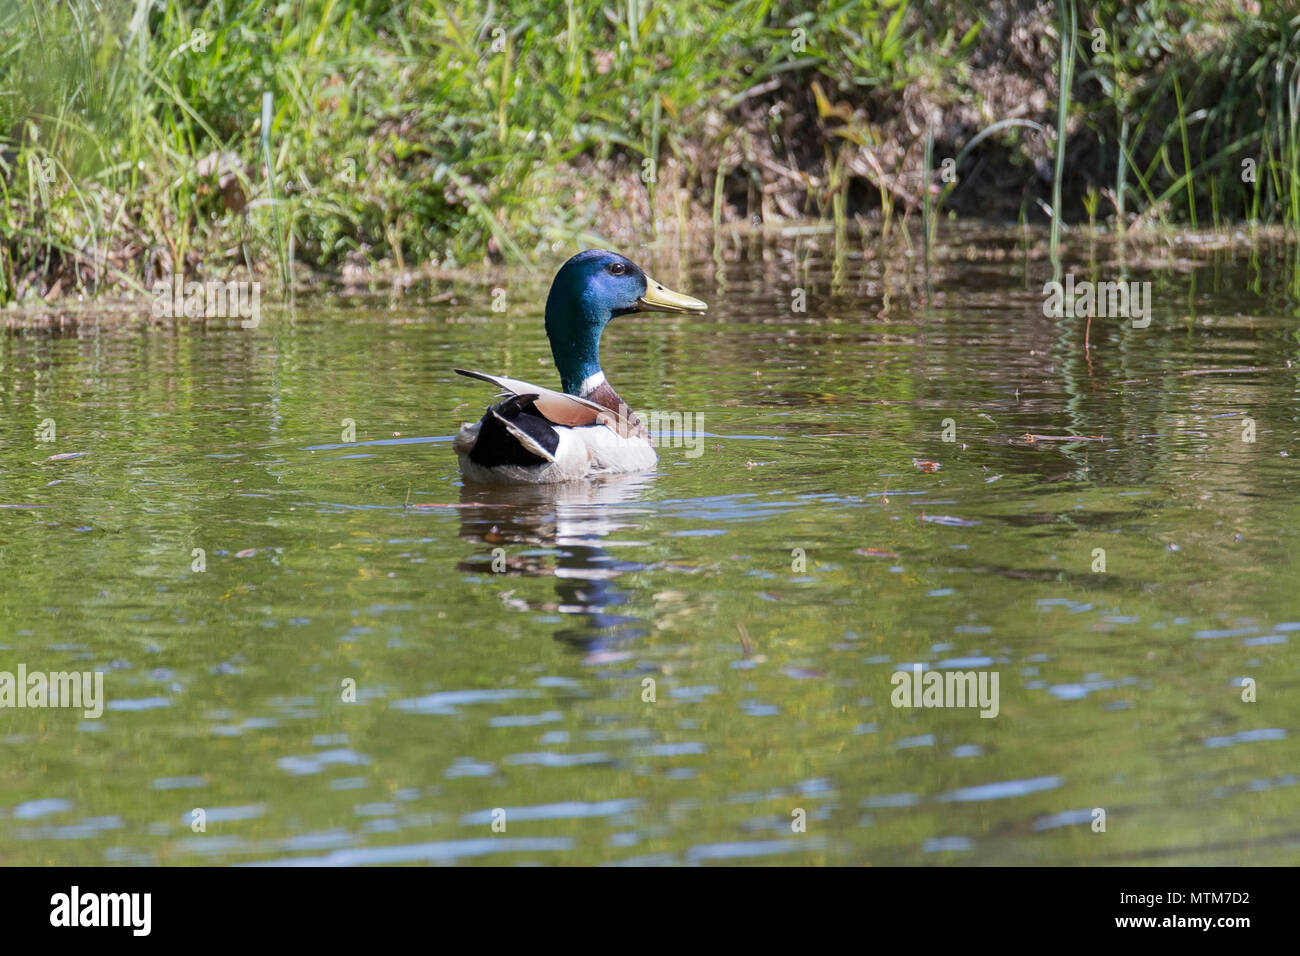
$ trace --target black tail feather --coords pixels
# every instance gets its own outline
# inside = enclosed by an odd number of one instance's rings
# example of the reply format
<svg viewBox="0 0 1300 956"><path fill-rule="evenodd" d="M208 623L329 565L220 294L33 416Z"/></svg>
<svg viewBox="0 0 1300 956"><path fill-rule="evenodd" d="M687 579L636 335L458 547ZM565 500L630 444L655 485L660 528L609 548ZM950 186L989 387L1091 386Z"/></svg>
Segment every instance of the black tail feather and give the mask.
<svg viewBox="0 0 1300 956"><path fill-rule="evenodd" d="M484 467L503 465L516 465L524 467L540 466L552 461L559 444L559 436L552 424L539 413L533 403L537 394L512 396L489 408L481 421L477 439L469 454L470 460ZM529 448L546 451L549 457L543 457Z"/></svg>

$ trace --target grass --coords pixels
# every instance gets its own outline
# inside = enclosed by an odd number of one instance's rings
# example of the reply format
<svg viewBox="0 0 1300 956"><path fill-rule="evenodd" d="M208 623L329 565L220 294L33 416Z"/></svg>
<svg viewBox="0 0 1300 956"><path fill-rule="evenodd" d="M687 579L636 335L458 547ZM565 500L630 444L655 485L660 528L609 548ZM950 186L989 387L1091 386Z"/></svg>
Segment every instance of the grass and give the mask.
<svg viewBox="0 0 1300 956"><path fill-rule="evenodd" d="M1078 28L1075 0L1057 0L1059 23L1058 94L1054 176L1052 193L1050 247L1054 270L1054 278L1059 280L1061 267L1059 253L1061 219L1063 214L1062 188L1065 168L1067 141L1067 131L1073 85L1076 37Z"/></svg>
<svg viewBox="0 0 1300 956"><path fill-rule="evenodd" d="M626 244L766 217L831 219L840 238L854 221L889 236L897 210L920 213L928 249L939 214L999 215L983 204L1003 190L963 190L963 175L989 157L1024 184L1002 212L1012 219L1035 187L1032 148L1049 115L972 125L969 115L1007 116L994 99L1005 57L974 2L936 8L903 0L845 0L816 10L783 0L571 1L564 2L268 0L0 0L0 302L144 288L175 273L210 277L249 267L290 286L307 273L339 273L347 264L400 270L501 260L526 264L585 243ZM1300 20L1271 5L1252 15L1229 3L1101 2L1079 19L1072 0L1062 0L1051 193L1052 248L1068 222L1101 217L1119 228L1245 221L1300 227ZM960 178L931 195L932 162L956 155ZM1046 88L1051 56L1021 72ZM1094 25L1108 38L1100 52L1088 44ZM1241 160L1255 160L1255 181L1243 181ZM923 108L929 117L919 136L910 117Z"/></svg>

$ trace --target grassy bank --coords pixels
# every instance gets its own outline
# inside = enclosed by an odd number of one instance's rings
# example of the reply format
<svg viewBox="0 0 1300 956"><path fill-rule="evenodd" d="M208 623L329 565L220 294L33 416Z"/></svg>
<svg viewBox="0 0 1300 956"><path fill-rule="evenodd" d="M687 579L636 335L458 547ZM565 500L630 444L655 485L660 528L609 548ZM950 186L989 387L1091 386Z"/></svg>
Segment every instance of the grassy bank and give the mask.
<svg viewBox="0 0 1300 956"><path fill-rule="evenodd" d="M487 258L527 262L584 243L627 245L741 221L823 217L890 235L894 221L915 215L932 229L942 215L1144 229L1254 222L1300 230L1300 20L1273 4L1105 2L1086 9L1048 3L926 4L849 0L812 12L803 4L753 0L511 2L182 2L178 0L0 0L0 303L142 289L170 275L218 277L246 270L283 280L305 271L363 277L369 269L470 264Z"/></svg>

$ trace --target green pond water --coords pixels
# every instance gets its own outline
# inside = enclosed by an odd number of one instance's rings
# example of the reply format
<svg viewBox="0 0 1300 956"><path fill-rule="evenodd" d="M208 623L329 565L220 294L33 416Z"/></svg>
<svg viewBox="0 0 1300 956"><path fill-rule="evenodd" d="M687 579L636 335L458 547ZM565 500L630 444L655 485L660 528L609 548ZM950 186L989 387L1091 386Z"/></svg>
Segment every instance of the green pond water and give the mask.
<svg viewBox="0 0 1300 956"><path fill-rule="evenodd" d="M102 671L106 703L99 719L70 709L0 708L0 864L298 863L1281 864L1300 861L1300 343L1289 253L1173 253L1173 268L1131 268L1128 278L1151 282L1151 326L1094 319L1084 353L1082 321L1042 316L1047 263L1026 258L1016 237L987 233L954 250L924 281L851 253L838 263L797 249L744 247L719 263L642 260L660 280L711 303L708 316L639 315L616 319L603 340L607 374L635 409L693 414L699 445L661 448L657 474L541 490L463 488L449 440L458 423L480 415L493 390L451 373L457 365L555 384L540 313L550 273L457 285L455 301L421 302L441 286L400 297L299 300L292 310L266 305L259 329L224 321L149 328L142 322L0 337L0 671ZM893 707L893 675L912 666L999 676L997 716L970 708ZM1066 263L1078 278L1118 278L1109 249ZM793 288L805 289L807 312L792 311Z"/></svg>

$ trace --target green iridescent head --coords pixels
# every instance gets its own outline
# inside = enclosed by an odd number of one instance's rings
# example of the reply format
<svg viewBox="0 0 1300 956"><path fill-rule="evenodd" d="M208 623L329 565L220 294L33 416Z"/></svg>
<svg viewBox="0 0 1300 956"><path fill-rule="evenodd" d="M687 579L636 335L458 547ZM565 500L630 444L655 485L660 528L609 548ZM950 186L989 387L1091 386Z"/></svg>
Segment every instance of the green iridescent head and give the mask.
<svg viewBox="0 0 1300 956"><path fill-rule="evenodd" d="M643 311L659 311L681 313L703 313L708 306L699 300L670 290L651 278L632 261L616 253L604 250L588 250L575 255L562 266L553 281L546 304L545 325L555 363L565 392L578 395L583 382L600 372L599 347L604 328L614 316Z"/></svg>

